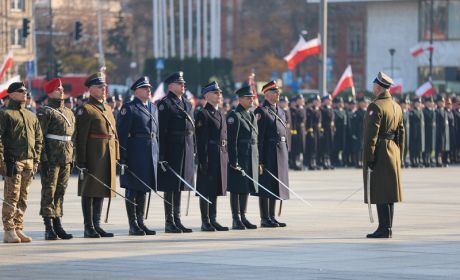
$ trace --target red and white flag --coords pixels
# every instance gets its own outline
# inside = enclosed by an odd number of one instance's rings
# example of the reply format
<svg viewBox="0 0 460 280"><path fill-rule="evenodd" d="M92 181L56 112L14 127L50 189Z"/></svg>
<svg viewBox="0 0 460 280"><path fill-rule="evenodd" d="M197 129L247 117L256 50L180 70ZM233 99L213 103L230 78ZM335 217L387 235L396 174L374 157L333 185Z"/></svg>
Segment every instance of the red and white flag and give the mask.
<svg viewBox="0 0 460 280"><path fill-rule="evenodd" d="M355 96L355 91L352 74L352 70L351 65L348 65L345 70L335 88L332 94L332 99L336 97L339 93L348 88L352 88L352 95Z"/></svg>
<svg viewBox="0 0 460 280"><path fill-rule="evenodd" d="M431 96L435 93L435 89L430 81L428 81L419 87L416 91L416 95L420 97L427 96Z"/></svg>
<svg viewBox="0 0 460 280"><path fill-rule="evenodd" d="M164 84L163 82L159 84L159 85L155 90L153 94L151 102L154 103L158 103L156 102L162 99L162 98L166 96L166 94L164 90Z"/></svg>
<svg viewBox="0 0 460 280"><path fill-rule="evenodd" d="M426 42L421 42L410 48L410 52L413 57L417 57L418 56L426 51L434 51L433 46Z"/></svg>
<svg viewBox="0 0 460 280"><path fill-rule="evenodd" d="M256 87L255 80L255 73L253 72L248 78L248 83L253 93L254 103L255 101L256 105L257 107L259 102L258 100L257 85Z"/></svg>
<svg viewBox="0 0 460 280"><path fill-rule="evenodd" d="M321 43L319 38L317 38L307 41L301 36L300 36L299 40L295 46L288 55L284 57L288 64L288 69L293 70L296 65L303 61L307 57L320 54L321 50Z"/></svg>
<svg viewBox="0 0 460 280"><path fill-rule="evenodd" d="M390 90L390 94L402 94L403 89L402 88L402 79L393 79L394 83L391 85Z"/></svg>
<svg viewBox="0 0 460 280"><path fill-rule="evenodd" d="M18 82L20 81L20 77L21 76L17 75L8 80L4 83L0 84L0 99L4 98L4 97L8 95L7 90L10 84L14 82Z"/></svg>
<svg viewBox="0 0 460 280"><path fill-rule="evenodd" d="M2 80L7 70L8 70L13 67L14 63L13 62L13 52L11 51L9 51L0 69L0 81Z"/></svg>

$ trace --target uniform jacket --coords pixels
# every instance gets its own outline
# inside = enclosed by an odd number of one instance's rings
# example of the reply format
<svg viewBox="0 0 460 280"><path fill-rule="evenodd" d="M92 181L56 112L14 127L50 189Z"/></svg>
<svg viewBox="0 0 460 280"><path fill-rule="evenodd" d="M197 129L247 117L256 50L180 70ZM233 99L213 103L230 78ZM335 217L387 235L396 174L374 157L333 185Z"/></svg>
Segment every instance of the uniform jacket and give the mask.
<svg viewBox="0 0 460 280"><path fill-rule="evenodd" d="M410 152L418 153L424 151L425 141L425 125L423 111L419 109L415 109L410 112L410 123L409 127L410 131L410 139L408 148L410 149Z"/></svg>
<svg viewBox="0 0 460 280"><path fill-rule="evenodd" d="M227 124L224 115L218 110L208 103L205 107L198 112L196 116L196 128L197 150L198 161L197 184L197 190L202 194L208 196L219 196L226 195L227 187L227 167L228 163L227 140Z"/></svg>
<svg viewBox="0 0 460 280"><path fill-rule="evenodd" d="M306 117L306 112L304 108L300 108L296 107L294 108L290 107L292 127L291 128L291 152L294 159L298 154L304 153L305 135L306 131L305 127Z"/></svg>
<svg viewBox="0 0 460 280"><path fill-rule="evenodd" d="M119 113L117 121L117 129L119 137L120 147L120 162L127 165L129 171L125 171L124 175L120 175L120 186L122 187L141 192L150 192L152 189L156 191L157 187L157 169L159 149L158 138L159 125L158 122L158 113L155 105L149 102L145 106L140 99L134 97L134 100L123 105ZM141 180L150 187L145 186L140 180ZM139 179L132 175L131 172L135 174Z"/></svg>
<svg viewBox="0 0 460 280"><path fill-rule="evenodd" d="M370 193L371 203L392 203L402 201L402 188L400 176L401 160L401 155L404 151L404 127L402 117L402 111L399 105L393 101L389 92L386 91L380 95L369 106L365 117L364 138L363 164L364 174L364 185L367 186L367 174L368 164L373 162L375 165L370 178ZM394 133L398 136L393 140L389 140L383 137L386 133ZM367 192L365 187L365 201L367 204Z"/></svg>
<svg viewBox="0 0 460 280"><path fill-rule="evenodd" d="M423 111L425 127L425 152L431 153L435 149L436 131L436 112L434 109L424 108Z"/></svg>
<svg viewBox="0 0 460 280"><path fill-rule="evenodd" d="M349 120L348 119L346 110L342 109L335 109L334 112L335 133L334 136L334 149L337 151L344 150L346 143L346 134Z"/></svg>
<svg viewBox="0 0 460 280"><path fill-rule="evenodd" d="M88 103L84 105L77 110L76 123L76 140L77 166L87 168L87 171L109 186L114 190L116 189L116 163L119 158L119 148L117 136L115 120L111 111L111 107L90 97ZM86 173L84 179L78 181L78 195L92 197L114 197L115 193L102 185L102 184Z"/></svg>

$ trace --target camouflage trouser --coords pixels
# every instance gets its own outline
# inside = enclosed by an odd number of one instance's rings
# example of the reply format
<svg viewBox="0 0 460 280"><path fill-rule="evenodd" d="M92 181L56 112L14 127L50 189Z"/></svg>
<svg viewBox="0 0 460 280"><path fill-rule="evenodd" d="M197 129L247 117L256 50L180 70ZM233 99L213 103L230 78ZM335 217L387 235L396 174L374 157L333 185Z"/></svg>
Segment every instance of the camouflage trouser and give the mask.
<svg viewBox="0 0 460 280"><path fill-rule="evenodd" d="M66 190L71 169L71 164L60 165L54 166L52 165L47 168L42 168L40 172L41 172L41 181L42 185L41 196L41 202L40 215L44 217L62 217L63 213L63 205L64 195Z"/></svg>
<svg viewBox="0 0 460 280"><path fill-rule="evenodd" d="M2 218L4 230L7 231L18 229L23 230L23 223L24 213L27 207L28 188L32 181L33 175L33 167L34 163L32 159L17 161L15 164L16 174L10 177L8 176L5 177L4 192L4 199L6 203L3 203L2 212ZM11 206L17 207L20 211L18 211Z"/></svg>

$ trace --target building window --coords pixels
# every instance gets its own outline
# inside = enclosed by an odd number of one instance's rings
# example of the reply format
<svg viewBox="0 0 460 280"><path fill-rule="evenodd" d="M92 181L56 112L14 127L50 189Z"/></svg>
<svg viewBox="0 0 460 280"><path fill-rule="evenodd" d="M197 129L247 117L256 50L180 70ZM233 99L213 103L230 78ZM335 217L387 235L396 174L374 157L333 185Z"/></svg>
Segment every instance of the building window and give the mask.
<svg viewBox="0 0 460 280"><path fill-rule="evenodd" d="M347 46L348 54L351 55L359 55L362 53L363 47L363 27L361 23L351 23L348 25L347 40Z"/></svg>
<svg viewBox="0 0 460 280"><path fill-rule="evenodd" d="M11 0L11 9L13 10L17 10L24 11L25 9L25 0Z"/></svg>
<svg viewBox="0 0 460 280"><path fill-rule="evenodd" d="M20 28L13 28L11 31L11 45L17 47L25 47L25 38L22 37L22 29Z"/></svg>
<svg viewBox="0 0 460 280"><path fill-rule="evenodd" d="M437 40L460 39L460 0L433 0L433 40ZM419 27L421 40L430 40L431 7L431 0L422 0L420 7L420 25Z"/></svg>
<svg viewBox="0 0 460 280"><path fill-rule="evenodd" d="M328 52L332 54L336 53L337 47L337 39L338 41L337 34L337 24L335 23L329 23L328 26L328 42L327 40L328 46Z"/></svg>
<svg viewBox="0 0 460 280"><path fill-rule="evenodd" d="M436 88L439 93L450 92L460 92L460 67L433 67L432 73L432 81ZM428 80L429 74L429 67L419 67L419 84L421 84Z"/></svg>

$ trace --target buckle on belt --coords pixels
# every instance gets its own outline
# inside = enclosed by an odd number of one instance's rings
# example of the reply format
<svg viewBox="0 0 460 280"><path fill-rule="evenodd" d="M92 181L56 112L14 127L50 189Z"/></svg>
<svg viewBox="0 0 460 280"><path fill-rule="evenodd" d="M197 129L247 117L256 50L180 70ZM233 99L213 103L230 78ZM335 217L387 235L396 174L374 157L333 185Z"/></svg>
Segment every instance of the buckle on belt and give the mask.
<svg viewBox="0 0 460 280"><path fill-rule="evenodd" d="M224 147L227 145L227 140L221 140L221 146Z"/></svg>
<svg viewBox="0 0 460 280"><path fill-rule="evenodd" d="M281 136L280 139L281 142L286 142L286 137L285 136Z"/></svg>

